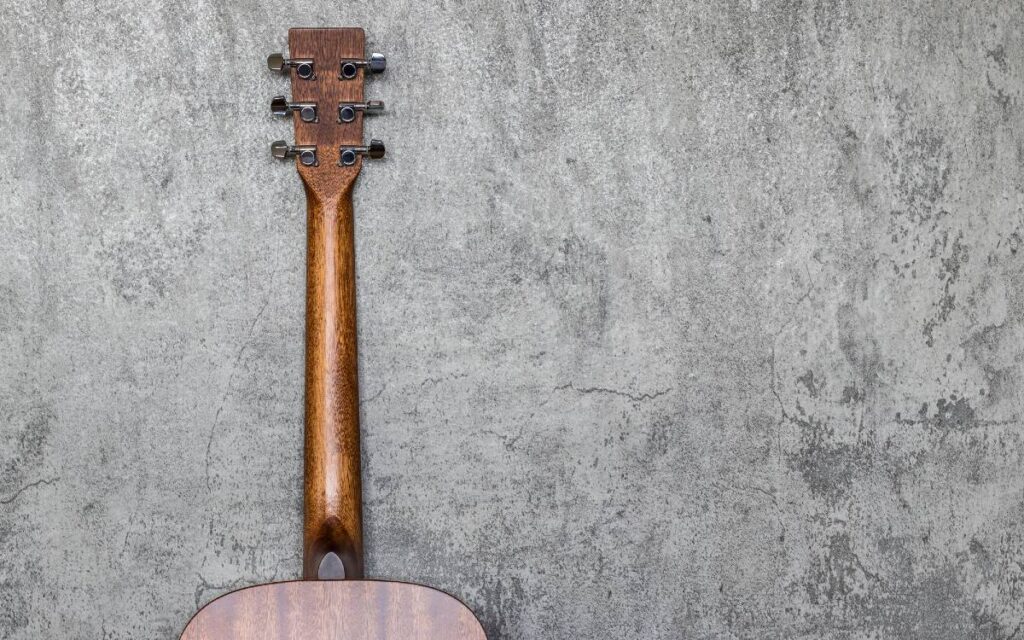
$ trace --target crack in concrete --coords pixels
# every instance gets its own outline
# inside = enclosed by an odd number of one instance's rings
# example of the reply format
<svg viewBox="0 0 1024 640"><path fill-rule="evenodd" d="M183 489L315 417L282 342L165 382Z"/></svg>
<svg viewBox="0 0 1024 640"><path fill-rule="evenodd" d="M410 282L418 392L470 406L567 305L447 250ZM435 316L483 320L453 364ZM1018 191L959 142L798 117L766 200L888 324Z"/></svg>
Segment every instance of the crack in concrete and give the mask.
<svg viewBox="0 0 1024 640"><path fill-rule="evenodd" d="M209 432L205 455L205 482L207 489L211 489L210 464L212 446L221 414L232 388L233 382L237 373L238 365L242 356L251 344L254 331L257 324L269 305L270 298L268 297L252 321L247 333L246 338L235 357L225 390L211 425Z"/></svg>
<svg viewBox="0 0 1024 640"><path fill-rule="evenodd" d="M637 403L652 400L670 393L675 389L671 387L664 389L649 393L636 394L625 391L615 389L600 387L577 387L571 382L564 385L555 386L554 391L572 390L581 394L605 394L614 395L627 398L633 402Z"/></svg>
<svg viewBox="0 0 1024 640"><path fill-rule="evenodd" d="M194 594L195 600L195 607L198 611L204 593L211 590L219 591L224 590L232 590L236 588L240 585L246 582L246 578L239 578L224 584L217 585L209 583L202 574L197 574L199 578L200 582L197 586Z"/></svg>
<svg viewBox="0 0 1024 640"><path fill-rule="evenodd" d="M380 389L379 391L371 396L361 399L359 403L361 406L369 404L375 401L381 397L387 388L386 382Z"/></svg>
<svg viewBox="0 0 1024 640"><path fill-rule="evenodd" d="M425 379L420 383L420 388L429 385L435 386L443 381L460 379L468 377L468 373L455 373L445 376L435 378L429 377Z"/></svg>
<svg viewBox="0 0 1024 640"><path fill-rule="evenodd" d="M50 485L61 480L60 476L47 479L41 479L30 483L18 489L9 497L4 499L0 499L0 504L11 504L21 496L25 492L30 489L43 485Z"/></svg>

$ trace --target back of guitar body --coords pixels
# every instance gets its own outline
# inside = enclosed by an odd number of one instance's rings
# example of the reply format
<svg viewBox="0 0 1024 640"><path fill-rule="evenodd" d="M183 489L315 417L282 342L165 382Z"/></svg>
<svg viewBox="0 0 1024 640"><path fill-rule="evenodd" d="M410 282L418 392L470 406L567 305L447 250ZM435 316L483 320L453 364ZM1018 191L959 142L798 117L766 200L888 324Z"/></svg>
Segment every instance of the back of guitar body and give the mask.
<svg viewBox="0 0 1024 640"><path fill-rule="evenodd" d="M438 590L408 583L366 580L362 581L298 581L266 584L231 592L209 603L191 619L180 640L485 640L483 629L470 610L458 600Z"/></svg>

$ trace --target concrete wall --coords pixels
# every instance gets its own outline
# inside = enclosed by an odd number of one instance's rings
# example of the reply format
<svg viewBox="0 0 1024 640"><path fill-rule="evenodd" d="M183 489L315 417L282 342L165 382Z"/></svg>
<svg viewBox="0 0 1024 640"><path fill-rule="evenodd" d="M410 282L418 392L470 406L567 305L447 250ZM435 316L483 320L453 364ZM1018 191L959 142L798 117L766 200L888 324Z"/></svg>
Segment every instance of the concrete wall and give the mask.
<svg viewBox="0 0 1024 640"><path fill-rule="evenodd" d="M1024 638L1024 398L1024 6L1017 2L671 2L492 0L336 2L76 0L34 4L11 1L0 6L0 351L0 636L12 639L174 639L193 610L229 588L298 576L299 566L305 201L293 168L270 160L267 143L290 134L290 124L271 119L266 102L288 84L264 69L265 54L285 47L288 26L361 25L392 65L367 91L390 108L366 130L389 143L389 159L365 168L357 193L360 327L369 572L426 583L463 597L483 619L491 639L812 638Z"/></svg>

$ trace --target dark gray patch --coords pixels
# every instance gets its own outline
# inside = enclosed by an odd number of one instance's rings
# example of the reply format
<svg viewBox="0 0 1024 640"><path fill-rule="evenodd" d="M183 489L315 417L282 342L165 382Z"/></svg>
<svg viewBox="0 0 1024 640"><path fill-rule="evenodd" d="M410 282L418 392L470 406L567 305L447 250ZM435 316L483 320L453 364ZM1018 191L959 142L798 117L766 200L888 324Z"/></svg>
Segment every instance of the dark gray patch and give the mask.
<svg viewBox="0 0 1024 640"><path fill-rule="evenodd" d="M905 92L897 96L895 105L899 116L899 126L895 136L886 142L885 154L894 177L893 186L906 208L919 214L925 214L936 209L948 186L950 177L951 153L946 147L944 134L939 130L928 127L916 127L912 121L916 107L910 94Z"/></svg>
<svg viewBox="0 0 1024 640"><path fill-rule="evenodd" d="M960 567L947 560L929 560L931 555L926 548L927 538L883 537L871 551L877 553L877 559L869 568L854 550L849 536L845 531L828 535L824 543L824 554L812 563L805 579L805 587L811 601L831 612L833 627L854 624L858 628L888 638L947 640L1011 638L1014 631L1000 625L986 603L966 589Z"/></svg>
<svg viewBox="0 0 1024 640"><path fill-rule="evenodd" d="M33 608L27 600L28 594L24 589L16 588L5 580L0 582L0 636L7 637L13 637L15 632L27 628L29 621L29 613Z"/></svg>
<svg viewBox="0 0 1024 640"><path fill-rule="evenodd" d="M841 130L836 130L836 139L840 153L839 160L843 168L843 173L847 176L850 192L859 206L869 210L872 206L872 197L876 190L875 178L871 176L864 166L861 158L865 146L855 130L848 125L844 125Z"/></svg>
<svg viewBox="0 0 1024 640"><path fill-rule="evenodd" d="M1010 363L1005 366L995 366L992 361L999 362L1001 353L1020 353L1021 348L1018 344L1014 323L1009 322L999 326L986 326L975 332L963 344L965 351L979 368L983 371L985 388L980 391L989 405L1005 398L1014 399L1019 387L1019 367L1014 363Z"/></svg>
<svg viewBox="0 0 1024 640"><path fill-rule="evenodd" d="M812 494L831 504L837 503L846 496L855 477L860 470L869 466L873 457L867 444L855 446L841 442L834 442L831 438L832 430L825 424L805 414L802 408L797 406L798 415L790 415L789 420L801 428L801 448L796 452L788 455L789 466L799 472Z"/></svg>
<svg viewBox="0 0 1024 640"><path fill-rule="evenodd" d="M813 371L807 370L804 374L798 377L797 381L803 384L811 398L818 398L821 392L826 386L826 380L816 380Z"/></svg>
<svg viewBox="0 0 1024 640"><path fill-rule="evenodd" d="M1005 48L1003 44L999 44L992 49L987 50L985 56L994 61L999 69L1004 72L1008 70L1007 58Z"/></svg>
<svg viewBox="0 0 1024 640"><path fill-rule="evenodd" d="M853 303L842 303L837 310L837 320L839 336L839 346L845 357L850 364L859 374L862 381L868 385L873 384L878 377L882 367L881 351L874 336L867 331L866 324L860 317Z"/></svg>
<svg viewBox="0 0 1024 640"><path fill-rule="evenodd" d="M9 493L17 488L25 474L39 464L43 457L46 444L57 421L56 413L47 405L42 404L29 407L24 413L15 417L13 423L22 422L20 429L13 430L16 434L14 447L2 457L4 466L0 484L4 489L4 493Z"/></svg>
<svg viewBox="0 0 1024 640"><path fill-rule="evenodd" d="M603 340L608 314L609 297L608 284L608 262L604 251L595 244L586 241L576 234L572 234L563 241L556 253L545 265L540 275L558 304L563 326L578 340L592 344Z"/></svg>
<svg viewBox="0 0 1024 640"><path fill-rule="evenodd" d="M488 578L480 587L479 598L475 598L467 603L477 616L484 628L487 638L503 639L512 637L513 622L519 617L514 613L519 610L519 604L525 600L525 593L521 581L517 576L505 575L500 577Z"/></svg>
<svg viewBox="0 0 1024 640"><path fill-rule="evenodd" d="M848 8L845 2L837 2L833 0L816 0L813 9L813 14L816 37L818 44L824 49L834 49L841 35L848 25Z"/></svg>
<svg viewBox="0 0 1024 640"><path fill-rule="evenodd" d="M934 413L930 411L930 403L923 403L919 409L916 418L904 418L901 414L897 414L897 421L904 424L913 425L922 425L935 432L944 435L952 431L964 432L977 427L981 424L976 412L967 399L953 395L948 398L940 398L936 401Z"/></svg>
<svg viewBox="0 0 1024 640"><path fill-rule="evenodd" d="M997 85L995 81L991 78L991 74L986 74L986 78L987 84L992 93L992 97L1005 116L1009 115L1013 99L1011 95L1005 91L1003 87Z"/></svg>
<svg viewBox="0 0 1024 640"><path fill-rule="evenodd" d="M853 551L850 538L847 533L837 533L829 536L823 557L812 562L810 576L806 583L806 587L809 599L815 604L821 604L825 602L832 602L846 598L865 582L877 582L880 577L864 566L857 554Z"/></svg>
<svg viewBox="0 0 1024 640"><path fill-rule="evenodd" d="M948 233L943 233L942 238L936 241L932 249L931 258L940 257L941 267L938 276L943 282L942 294L936 304L937 312L933 317L926 321L923 330L928 346L934 346L934 331L936 327L948 320L951 314L956 308L956 296L952 289L960 276L962 268L969 260L968 250L962 241L963 234L961 231L950 244Z"/></svg>
<svg viewBox="0 0 1024 640"><path fill-rule="evenodd" d="M849 405L858 404L864 401L865 397L865 393L856 386L854 385L848 385L843 388L841 400L842 404Z"/></svg>
<svg viewBox="0 0 1024 640"><path fill-rule="evenodd" d="M674 430L674 421L670 418L666 416L662 416L652 422L648 428L646 439L646 457L650 459L655 459L663 456L667 454L670 448L672 441L672 434Z"/></svg>

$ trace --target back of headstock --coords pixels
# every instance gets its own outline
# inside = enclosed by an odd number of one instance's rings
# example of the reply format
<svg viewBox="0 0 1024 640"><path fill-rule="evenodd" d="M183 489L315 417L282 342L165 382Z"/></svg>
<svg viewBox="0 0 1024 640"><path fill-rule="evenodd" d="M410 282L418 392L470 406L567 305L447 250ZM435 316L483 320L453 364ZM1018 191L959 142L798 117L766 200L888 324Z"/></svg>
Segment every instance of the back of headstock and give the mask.
<svg viewBox="0 0 1024 640"><path fill-rule="evenodd" d="M378 139L363 144L363 116L383 112L383 102L364 100L364 81L368 73L382 73L386 67L385 57L377 52L365 57L365 34L362 28L294 28L289 30L289 57L276 53L268 57L269 69L291 75L292 100L279 96L272 100L271 109L275 115L294 117L295 143L291 145L284 141L273 142L271 149L275 158L296 158L298 170L310 194L322 202L335 200L338 195L349 191L361 169L363 159L384 157L385 147Z"/></svg>

